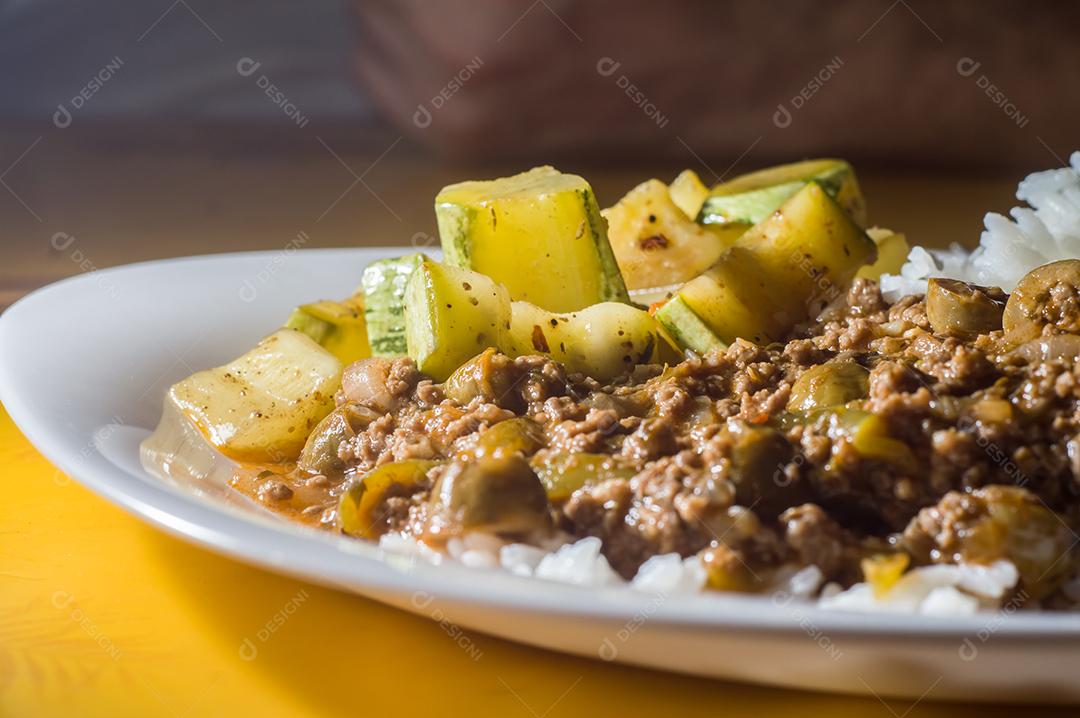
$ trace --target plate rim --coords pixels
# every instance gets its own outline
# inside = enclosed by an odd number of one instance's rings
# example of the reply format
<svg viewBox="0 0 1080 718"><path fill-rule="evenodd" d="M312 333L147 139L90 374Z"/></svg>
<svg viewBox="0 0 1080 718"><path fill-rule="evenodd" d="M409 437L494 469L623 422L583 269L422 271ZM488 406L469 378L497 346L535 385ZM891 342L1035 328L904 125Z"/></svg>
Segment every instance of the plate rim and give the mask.
<svg viewBox="0 0 1080 718"><path fill-rule="evenodd" d="M0 400L14 423L39 453L77 482L132 515L176 537L235 560L379 600L365 589L385 591L401 596L425 592L442 601L463 602L502 610L620 622L634 620L649 606L648 623L677 627L729 631L761 631L805 634L808 621L817 630L850 639L964 640L994 624L994 640L1074 641L1080 638L1080 614L1013 612L1001 621L1001 611L966 616L936 617L826 610L811 604L798 604L798 612L778 606L769 597L713 594L667 597L656 606L655 595L621 588L600 589L545 582L539 591L536 579L466 567L447 561L437 566L415 558L403 558L366 543L232 509L173 486L148 473L151 481L130 474L96 454L79 467L72 464L63 443L64 431L33 410L33 388L21 388L13 352L0 352ZM0 347L12 346L37 307L60 290L81 284L92 288L104 276L117 276L155 268L205 262L264 260L279 254L273 250L216 253L142 261L64 278L23 296L0 314ZM293 256L383 254L390 257L408 247L380 246L375 247L298 249Z"/></svg>

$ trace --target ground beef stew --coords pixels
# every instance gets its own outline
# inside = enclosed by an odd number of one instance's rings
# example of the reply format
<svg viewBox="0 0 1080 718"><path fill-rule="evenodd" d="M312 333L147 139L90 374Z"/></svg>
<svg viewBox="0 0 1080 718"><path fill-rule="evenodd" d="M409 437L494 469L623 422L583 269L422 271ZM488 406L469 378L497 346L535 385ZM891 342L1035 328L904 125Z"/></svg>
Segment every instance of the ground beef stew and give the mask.
<svg viewBox="0 0 1080 718"><path fill-rule="evenodd" d="M511 357L486 349L439 384L421 372L410 358L362 360L346 367L332 413L315 428L297 464L242 471L234 484L259 501L311 524L373 540L394 531L436 546L467 532L485 532L527 543L598 536L609 564L625 578L657 554L701 555L711 588L765 591L779 570L816 565L828 580L847 586L863 578L867 562L900 555L912 566L1007 559L1016 565L1027 595L1052 608L1059 600L1063 581L1073 573L1080 486L1080 335L1080 305L1055 275L1035 286L1019 286L1026 300L1011 317L1002 292L957 282L932 282L927 297L909 296L888 304L873 281L861 279L814 320L798 326L780 341L761 346L744 340L674 365L642 364L614 380L599 382L542 356Z"/></svg>

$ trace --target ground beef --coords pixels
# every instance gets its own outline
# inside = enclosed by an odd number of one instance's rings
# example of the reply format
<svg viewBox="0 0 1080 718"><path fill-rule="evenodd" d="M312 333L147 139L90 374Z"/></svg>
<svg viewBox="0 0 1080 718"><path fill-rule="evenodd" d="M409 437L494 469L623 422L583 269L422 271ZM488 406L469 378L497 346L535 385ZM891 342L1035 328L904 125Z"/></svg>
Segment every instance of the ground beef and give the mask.
<svg viewBox="0 0 1080 718"><path fill-rule="evenodd" d="M453 455L456 444L487 427L515 416L513 412L478 398L463 407L445 399L433 407L422 401L408 403L395 414L386 414L373 421L364 429L340 444L338 455L355 472L364 472L384 463L416 458L423 459L447 458Z"/></svg>
<svg viewBox="0 0 1080 718"><path fill-rule="evenodd" d="M416 385L420 377L419 373L413 361L407 358L398 358L393 361L389 370L386 382L387 389L392 396L396 398L407 395Z"/></svg>
<svg viewBox="0 0 1080 718"><path fill-rule="evenodd" d="M1049 288L1047 301L1039 303L1038 307L1041 311L1036 318L1043 322L1047 333L1067 332L1072 333L1080 332L1080 294L1075 286L1067 282L1058 282Z"/></svg>
<svg viewBox="0 0 1080 718"><path fill-rule="evenodd" d="M966 538L988 515L989 505L984 494L977 492L971 493L949 492L934 506L921 510L904 531L903 538L908 550L923 562L954 562L963 558L962 553Z"/></svg>
<svg viewBox="0 0 1080 718"><path fill-rule="evenodd" d="M676 451L678 446L675 430L675 423L670 416L662 416L638 422L636 429L623 440L620 455L636 466L670 455Z"/></svg>
<svg viewBox="0 0 1080 718"><path fill-rule="evenodd" d="M814 504L804 504L786 510L779 518L784 528L785 543L797 554L801 565L816 565L828 580L850 583L857 577L853 570L857 565L861 554L860 541L850 532L839 525L821 507Z"/></svg>
<svg viewBox="0 0 1080 718"><path fill-rule="evenodd" d="M343 468L334 486L387 462L407 459L464 460L485 451L485 432L513 418L522 423L498 441L542 464L573 454L608 456L608 470L581 479L551 501L553 526L575 537L600 536L609 562L626 577L658 553L703 554L715 584L750 587L787 567L816 564L828 578L846 584L860 578L859 561L875 551L905 549L917 563L957 559L973 526L986 526L989 514L1019 497L1068 518L1080 488L1080 365L1066 360L1031 361L1004 350L1000 331L965 340L933 333L924 302L915 296L886 304L872 281L857 280L846 295L780 342L762 346L738 339L727 348L671 366L643 366L607 385L566 371L563 365L541 356L509 357L486 351L444 386L422 376L408 358L350 366L337 404L368 407L359 426L337 446ZM788 409L794 388L807 369L838 360L866 370L865 390L821 409ZM386 530L421 531L428 491L388 497ZM1057 321L1070 322L1079 311L1074 297L1059 291L1050 304ZM1002 494L1002 485L1022 494Z"/></svg>
<svg viewBox="0 0 1080 718"><path fill-rule="evenodd" d="M259 491L259 495L264 501L271 502L277 502L286 501L293 496L293 490L285 483L278 480L271 480L263 484Z"/></svg>
<svg viewBox="0 0 1080 718"><path fill-rule="evenodd" d="M549 446L556 450L571 452L579 451L599 453L603 450L609 438L621 429L619 413L613 410L590 408L581 420L569 418L551 424L549 430ZM580 410L576 407L572 415L580 415Z"/></svg>

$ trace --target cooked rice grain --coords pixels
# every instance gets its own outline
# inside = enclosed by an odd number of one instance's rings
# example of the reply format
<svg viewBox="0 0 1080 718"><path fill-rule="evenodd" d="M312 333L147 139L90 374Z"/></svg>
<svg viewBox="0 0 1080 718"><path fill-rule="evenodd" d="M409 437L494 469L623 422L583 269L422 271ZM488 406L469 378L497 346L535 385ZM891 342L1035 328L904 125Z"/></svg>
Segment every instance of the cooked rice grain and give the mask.
<svg viewBox="0 0 1080 718"><path fill-rule="evenodd" d="M914 247L898 275L882 275L880 282L883 296L892 303L907 294L924 294L930 277L948 277L1011 291L1025 274L1036 267L1049 262L1080 257L1080 150L1070 156L1070 166L1031 174L1019 184L1016 197L1030 206L1013 208L1007 217L997 213L987 213L978 248L969 253L956 243L946 250L928 250L921 247Z"/></svg>

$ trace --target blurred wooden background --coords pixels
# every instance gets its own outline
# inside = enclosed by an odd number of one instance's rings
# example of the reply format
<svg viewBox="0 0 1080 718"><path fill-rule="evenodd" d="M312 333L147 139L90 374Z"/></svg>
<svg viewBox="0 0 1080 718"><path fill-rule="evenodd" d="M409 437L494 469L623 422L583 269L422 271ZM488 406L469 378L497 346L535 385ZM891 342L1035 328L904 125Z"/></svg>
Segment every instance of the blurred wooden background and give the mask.
<svg viewBox="0 0 1080 718"><path fill-rule="evenodd" d="M450 164L430 157L392 133L319 128L265 132L226 125L165 130L83 125L61 130L37 125L5 128L0 137L0 307L7 306L27 292L66 276L137 261L227 251L280 249L305 232L304 248L420 244L436 236L432 203L439 187L456 180L497 176L526 168L515 166ZM1019 177L887 173L859 170L873 223L905 231L913 242L936 246L977 242L984 212L1009 209ZM599 167L562 162L559 169L581 173L593 183L602 205L609 205L635 184L653 175L668 180L687 165L708 179L711 173L733 175L756 168L752 156L731 167L714 162L711 171L689 155L683 165Z"/></svg>

